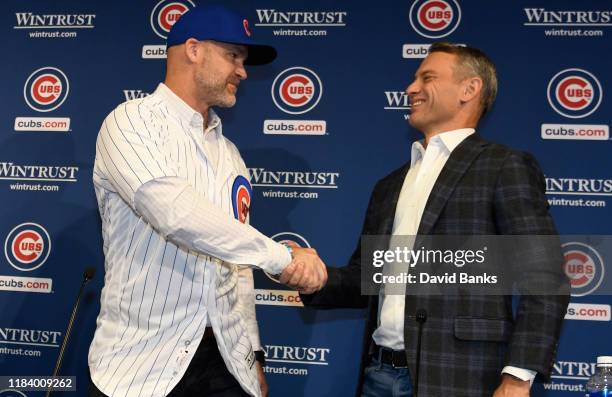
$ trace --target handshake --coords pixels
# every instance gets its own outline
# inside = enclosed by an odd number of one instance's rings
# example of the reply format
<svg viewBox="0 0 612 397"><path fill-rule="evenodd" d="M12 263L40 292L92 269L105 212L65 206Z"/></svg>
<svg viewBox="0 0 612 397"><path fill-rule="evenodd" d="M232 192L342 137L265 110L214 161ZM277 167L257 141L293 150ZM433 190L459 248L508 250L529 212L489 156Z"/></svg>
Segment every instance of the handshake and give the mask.
<svg viewBox="0 0 612 397"><path fill-rule="evenodd" d="M302 248L292 244L292 261L282 272L278 281L305 294L311 294L323 288L327 281L327 273L326 266L317 254L316 250L309 248Z"/></svg>

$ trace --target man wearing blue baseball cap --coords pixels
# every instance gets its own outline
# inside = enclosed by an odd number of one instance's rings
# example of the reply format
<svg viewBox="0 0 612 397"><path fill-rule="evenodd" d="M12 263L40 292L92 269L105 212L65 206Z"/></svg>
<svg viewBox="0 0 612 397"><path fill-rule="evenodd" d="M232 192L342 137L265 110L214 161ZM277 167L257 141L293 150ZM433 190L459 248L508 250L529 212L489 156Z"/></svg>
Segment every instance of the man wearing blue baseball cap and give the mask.
<svg viewBox="0 0 612 397"><path fill-rule="evenodd" d="M105 119L98 136L93 178L101 216L105 258L105 284L101 296L101 308L88 359L91 376L90 396L259 396L268 394L262 367L263 358L255 314L252 266L280 276L280 281L303 292L315 292L325 284L327 275L324 265L314 250L280 245L248 225L251 188L248 171L237 149L222 133L221 121L211 107L230 107L235 104L238 85L248 76L244 66L271 62L277 55L273 47L253 41L246 18L222 7L197 7L185 13L175 24L167 37L167 77L150 96L121 104Z"/></svg>

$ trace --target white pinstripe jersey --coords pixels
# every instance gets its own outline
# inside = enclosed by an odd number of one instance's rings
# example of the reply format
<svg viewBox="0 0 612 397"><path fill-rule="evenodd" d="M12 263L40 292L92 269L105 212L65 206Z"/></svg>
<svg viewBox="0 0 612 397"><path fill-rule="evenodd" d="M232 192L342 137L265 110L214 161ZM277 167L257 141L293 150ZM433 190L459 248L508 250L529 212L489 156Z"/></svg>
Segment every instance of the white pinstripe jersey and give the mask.
<svg viewBox="0 0 612 397"><path fill-rule="evenodd" d="M291 261L287 250L250 227L235 220L236 209L232 202L234 184L236 180L248 181L247 169L235 146L221 134L220 119L210 110L209 125L216 126L219 160L215 173L207 159L203 144L203 118L161 83L152 96L123 103L107 116L98 135L93 179L101 217L105 259L105 277L96 332L89 351L89 364L92 380L103 393L110 396L166 396L181 379L203 335L207 322L212 325L221 354L228 368L246 391L255 396L260 394L254 363L253 346L260 348L255 319L251 268L240 267L234 263L248 263L277 274Z"/></svg>

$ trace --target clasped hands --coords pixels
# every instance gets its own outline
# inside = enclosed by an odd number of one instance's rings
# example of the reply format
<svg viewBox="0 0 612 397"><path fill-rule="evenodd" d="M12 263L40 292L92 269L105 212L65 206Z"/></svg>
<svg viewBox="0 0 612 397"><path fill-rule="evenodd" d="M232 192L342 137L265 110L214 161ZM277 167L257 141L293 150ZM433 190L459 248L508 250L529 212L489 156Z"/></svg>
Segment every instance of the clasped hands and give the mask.
<svg viewBox="0 0 612 397"><path fill-rule="evenodd" d="M280 276L279 281L284 284L305 294L311 294L323 288L327 281L327 273L326 266L320 258L315 250L311 248L301 248L292 244L292 254L293 258L291 263L284 269Z"/></svg>

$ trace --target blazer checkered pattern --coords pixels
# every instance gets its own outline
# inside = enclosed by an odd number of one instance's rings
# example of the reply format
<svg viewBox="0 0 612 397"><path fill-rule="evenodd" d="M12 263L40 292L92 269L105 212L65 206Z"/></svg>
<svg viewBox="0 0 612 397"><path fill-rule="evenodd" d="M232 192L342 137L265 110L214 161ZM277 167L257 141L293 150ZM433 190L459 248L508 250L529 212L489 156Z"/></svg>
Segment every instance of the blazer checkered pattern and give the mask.
<svg viewBox="0 0 612 397"><path fill-rule="evenodd" d="M418 323L414 320L416 310L423 308L429 313L423 329L419 389L419 396L490 397L500 381L501 369L507 365L534 370L546 379L549 375L555 358L561 326L569 299L569 283L562 269L563 259L560 247L545 253L544 267L539 274L539 280L559 287L564 293L555 295L526 295L519 298L516 315L512 315L512 296L485 296L466 293L451 295L423 296L406 296L404 333L406 354L414 383ZM452 153L436 182L427 202L418 231L418 235L556 235L557 231L549 213L545 192L545 178L532 155L485 141L475 134L464 140ZM360 395L364 366L368 364L373 341L372 334L377 325L378 296L361 296L361 243L359 243L347 266L340 268L328 268L329 283L317 294L301 296L306 305L319 308L368 308L359 385L356 395ZM376 183L367 209L362 235L391 235L398 198L409 163Z"/></svg>

